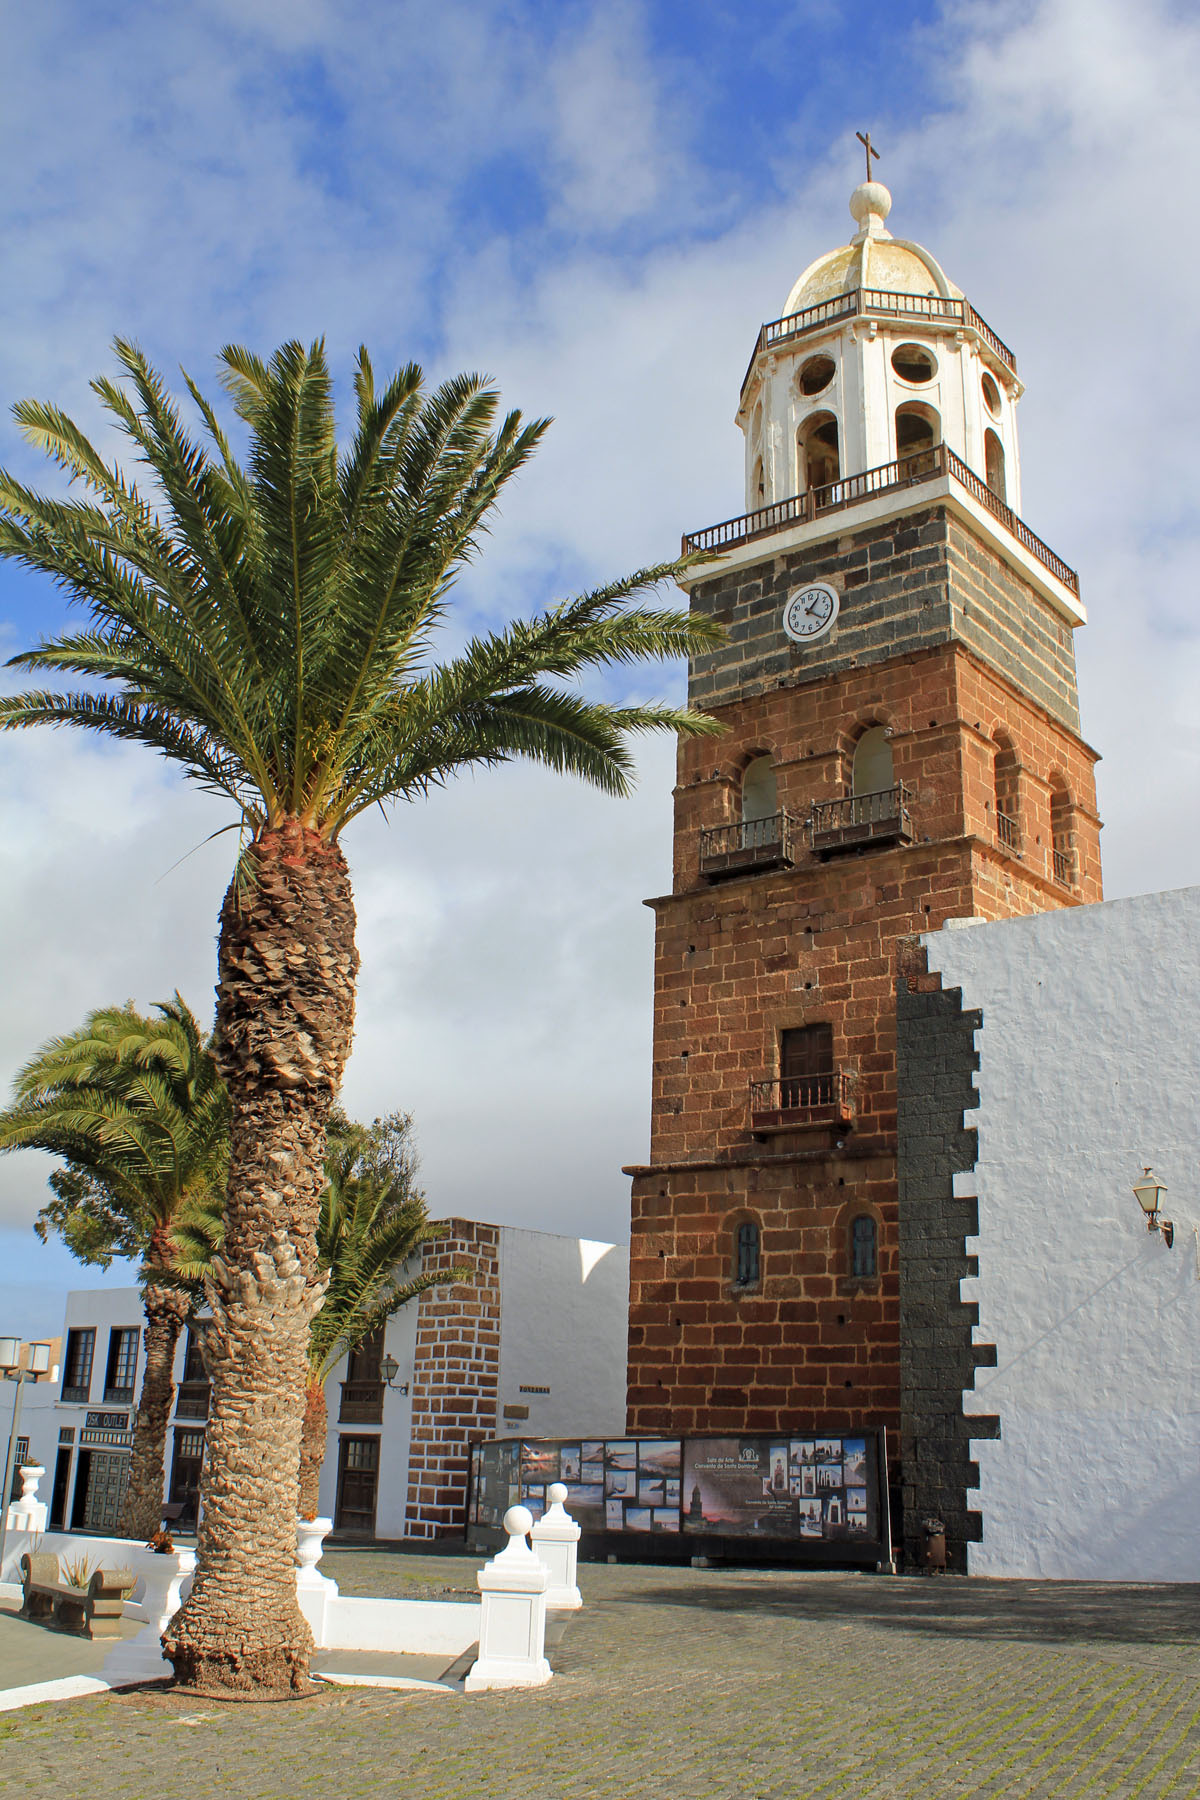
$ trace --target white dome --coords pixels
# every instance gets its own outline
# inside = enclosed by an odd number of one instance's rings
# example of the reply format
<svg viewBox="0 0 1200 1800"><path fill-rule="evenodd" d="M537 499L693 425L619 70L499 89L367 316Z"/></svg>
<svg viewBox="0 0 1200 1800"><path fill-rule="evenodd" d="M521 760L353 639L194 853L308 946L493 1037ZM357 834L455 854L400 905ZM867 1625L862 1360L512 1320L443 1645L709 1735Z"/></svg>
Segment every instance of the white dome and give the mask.
<svg viewBox="0 0 1200 1800"><path fill-rule="evenodd" d="M816 258L794 284L781 314L785 317L859 288L883 289L892 292L962 298L962 290L949 281L937 260L919 244L893 237L884 224L893 204L891 194L881 182L862 182L850 198L850 211L860 229L850 243Z"/></svg>

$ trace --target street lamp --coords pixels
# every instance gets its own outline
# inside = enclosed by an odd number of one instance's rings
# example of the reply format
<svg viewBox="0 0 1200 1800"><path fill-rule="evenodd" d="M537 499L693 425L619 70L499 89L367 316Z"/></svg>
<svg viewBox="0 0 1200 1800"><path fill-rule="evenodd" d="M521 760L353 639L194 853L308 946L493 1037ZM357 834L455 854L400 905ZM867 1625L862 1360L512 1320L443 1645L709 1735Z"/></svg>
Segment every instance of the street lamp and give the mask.
<svg viewBox="0 0 1200 1800"><path fill-rule="evenodd" d="M0 1568L2 1568L12 1479L12 1467L20 1417L24 1382L47 1372L49 1367L51 1345L45 1342L33 1342L28 1345L29 1355L26 1363L22 1365L21 1354L23 1346L18 1337L0 1337L0 1371L6 1380L14 1382L16 1386L5 1464L2 1500L0 1507Z"/></svg>
<svg viewBox="0 0 1200 1800"><path fill-rule="evenodd" d="M1150 1167L1144 1167L1142 1178L1133 1184L1133 1192L1146 1216L1148 1231L1160 1232L1167 1248L1173 1245L1173 1222L1159 1218L1162 1197L1167 1189L1154 1175Z"/></svg>
<svg viewBox="0 0 1200 1800"><path fill-rule="evenodd" d="M393 1389L400 1366L397 1360L389 1352L381 1361L381 1372L389 1389ZM402 1395L408 1395L409 1384L405 1382L394 1390Z"/></svg>

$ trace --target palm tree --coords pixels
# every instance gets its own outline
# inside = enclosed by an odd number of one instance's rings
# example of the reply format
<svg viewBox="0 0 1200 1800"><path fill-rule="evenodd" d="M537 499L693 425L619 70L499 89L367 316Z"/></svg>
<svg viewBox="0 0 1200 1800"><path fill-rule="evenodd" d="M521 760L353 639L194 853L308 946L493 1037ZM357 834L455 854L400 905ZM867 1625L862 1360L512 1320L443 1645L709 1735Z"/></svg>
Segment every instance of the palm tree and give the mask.
<svg viewBox="0 0 1200 1800"><path fill-rule="evenodd" d="M164 1641L180 1684L215 1694L305 1694L311 1637L293 1592L294 1521L309 1328L322 1296L316 1235L327 1121L351 1044L357 969L352 892L340 836L368 808L422 797L463 769L525 758L623 795L632 777L631 733L715 731L713 721L669 705L612 706L569 686L588 671L644 658L673 658L715 646L722 632L710 619L640 601L675 565L647 569L478 639L439 665L430 656L458 569L474 555L502 490L533 453L548 422L497 417L498 397L479 376L456 376L428 395L413 364L378 389L365 349L357 356L357 430L340 456L324 344L286 343L266 362L240 346L222 351L223 377L249 442L241 465L213 407L185 375L208 442L190 436L159 375L136 346L117 339L116 354L129 386L99 378L92 386L147 470L156 506L55 406L25 400L14 408L20 427L74 478L80 497L49 499L0 472L0 552L53 577L90 611L90 623L13 658L17 667L70 673L111 684L72 692L33 691L0 700L0 727L71 724L147 743L234 804L246 838L221 910L214 1047L234 1111L224 1247L206 1287L214 1318L205 1343L213 1390L197 1576Z"/></svg>
<svg viewBox="0 0 1200 1800"><path fill-rule="evenodd" d="M408 1302L432 1288L470 1280L472 1271L464 1266L436 1273L409 1274L407 1267L423 1245L444 1235L446 1227L429 1219L424 1196L415 1184L417 1158L412 1142L412 1115L396 1112L365 1127L335 1113L330 1119L325 1188L317 1228L318 1260L330 1279L310 1329L305 1407L300 1450L299 1510L302 1517L315 1517L319 1504L319 1481L327 1443L325 1384L337 1363L369 1338ZM179 1276L189 1283L202 1283L222 1245L223 1217L221 1207L191 1212L173 1232Z"/></svg>
<svg viewBox="0 0 1200 1800"><path fill-rule="evenodd" d="M42 1209L34 1226L43 1240L54 1229L81 1261L107 1267L114 1255L139 1258L144 1312L145 1369L134 1428L130 1473L117 1534L145 1539L161 1525L165 1443L172 1400L175 1348L191 1302L173 1281L172 1228L218 1203L225 1190L229 1140L229 1103L196 1020L177 992L172 1002L156 1006L157 1019L144 1017L131 1005L95 1010L79 1030L47 1042L18 1074L13 1105L0 1116L0 1152L32 1147L59 1156L65 1165L48 1177L55 1198Z"/></svg>

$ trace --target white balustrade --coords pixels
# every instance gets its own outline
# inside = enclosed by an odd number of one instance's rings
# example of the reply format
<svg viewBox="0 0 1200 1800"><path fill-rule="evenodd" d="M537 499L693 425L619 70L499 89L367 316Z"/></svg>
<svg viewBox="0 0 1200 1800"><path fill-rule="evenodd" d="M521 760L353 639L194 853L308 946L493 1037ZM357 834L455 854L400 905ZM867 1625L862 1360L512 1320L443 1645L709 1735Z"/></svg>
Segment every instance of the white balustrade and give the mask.
<svg viewBox="0 0 1200 1800"><path fill-rule="evenodd" d="M549 1612L575 1611L582 1607L582 1598L577 1583L577 1555L581 1529L563 1507L569 1491L563 1483L553 1483L547 1489L548 1508L533 1526L531 1536L533 1551L546 1568L549 1576L545 1604Z"/></svg>
<svg viewBox="0 0 1200 1800"><path fill-rule="evenodd" d="M478 1572L477 1583L482 1596L479 1654L463 1685L468 1693L504 1688L541 1686L553 1677L544 1653L548 1572L525 1540L534 1523L528 1508L514 1506L505 1513L503 1523L509 1538L508 1546Z"/></svg>
<svg viewBox="0 0 1200 1800"><path fill-rule="evenodd" d="M160 1637L182 1602L182 1591L195 1570L196 1554L192 1548L160 1553L138 1547L126 1559L144 1589L140 1602L140 1614L148 1621L135 1637L115 1644L106 1657L101 1672L103 1679L114 1685L131 1685L144 1681L172 1678L173 1669L162 1653Z"/></svg>

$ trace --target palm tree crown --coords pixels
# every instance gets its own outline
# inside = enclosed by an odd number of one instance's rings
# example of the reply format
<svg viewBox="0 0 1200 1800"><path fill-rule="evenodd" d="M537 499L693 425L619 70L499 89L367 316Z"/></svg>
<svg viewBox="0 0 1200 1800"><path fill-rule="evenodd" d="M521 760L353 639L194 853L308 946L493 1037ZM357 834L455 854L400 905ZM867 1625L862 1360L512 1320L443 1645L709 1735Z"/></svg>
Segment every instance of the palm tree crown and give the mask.
<svg viewBox="0 0 1200 1800"><path fill-rule="evenodd" d="M88 497L50 500L0 472L0 551L52 576L91 610L92 628L50 639L12 659L13 665L104 678L117 692L30 692L0 700L0 726L70 723L149 743L206 786L232 797L252 831L294 819L329 839L373 804L417 796L462 767L527 757L621 794L630 782L630 731L715 729L709 719L672 706L605 706L563 686L597 665L684 654L713 645L721 634L705 616L625 604L673 572L668 564L642 571L468 644L462 654L431 669L428 654L457 568L471 557L502 488L528 459L549 423L509 413L494 431L499 401L480 376L459 376L426 397L419 368L408 364L378 392L365 348L356 365L357 430L346 454L338 457L332 388L322 344L286 344L266 363L240 346L222 352L224 380L252 442L247 467L241 467L211 405L185 376L211 442L208 449L187 433L160 377L136 346L118 339L115 350L130 387L102 378L91 385L149 471L166 504L158 511L57 407L27 400L14 409L23 430L69 472Z"/></svg>

